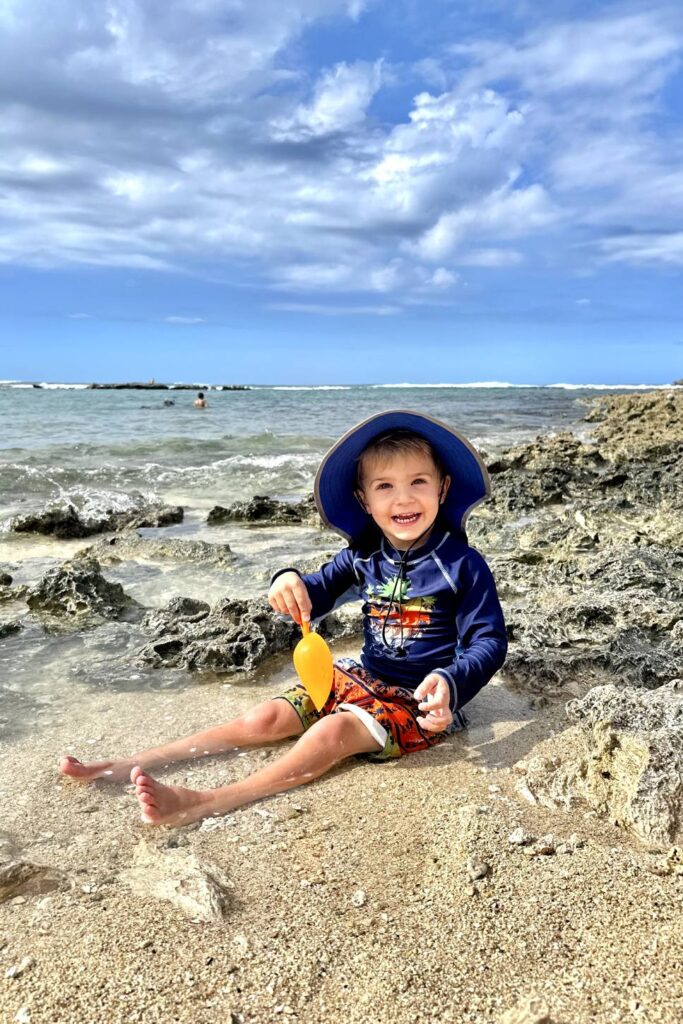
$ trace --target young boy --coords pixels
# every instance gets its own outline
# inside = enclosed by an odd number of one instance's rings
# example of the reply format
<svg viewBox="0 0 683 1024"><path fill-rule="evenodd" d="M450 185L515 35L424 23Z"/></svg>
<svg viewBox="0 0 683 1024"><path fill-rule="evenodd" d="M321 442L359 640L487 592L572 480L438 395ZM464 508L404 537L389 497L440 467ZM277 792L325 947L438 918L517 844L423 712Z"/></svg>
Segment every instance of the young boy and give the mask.
<svg viewBox="0 0 683 1024"><path fill-rule="evenodd" d="M209 816L225 814L244 804L309 782L350 756L358 755L381 761L430 747L466 724L461 708L485 685L504 662L507 646L505 627L491 572L480 554L468 546L463 526L470 511L490 494L489 478L481 459L465 439L443 423L418 413L396 410L370 417L345 434L323 459L315 481L315 499L324 522L351 542L316 573L304 575L291 568L275 575L267 598L274 610L299 622L323 617L347 595L363 598L364 641L360 664L347 658L336 663L331 693L320 713L300 684L228 723L122 760L85 765L74 758L63 758L59 770L75 778L132 779L144 821L150 824L184 824ZM149 774L150 769L243 746L269 743L289 737L301 737L282 757L239 782L209 792L162 785Z"/></svg>

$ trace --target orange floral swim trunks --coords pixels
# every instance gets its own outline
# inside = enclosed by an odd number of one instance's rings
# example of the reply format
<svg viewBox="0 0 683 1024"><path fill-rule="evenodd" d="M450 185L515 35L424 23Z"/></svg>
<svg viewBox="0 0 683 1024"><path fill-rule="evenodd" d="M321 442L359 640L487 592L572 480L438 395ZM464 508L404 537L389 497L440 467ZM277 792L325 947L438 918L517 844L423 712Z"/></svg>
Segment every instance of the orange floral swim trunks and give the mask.
<svg viewBox="0 0 683 1024"><path fill-rule="evenodd" d="M332 690L322 710L318 711L304 687L300 683L274 698L287 700L299 715L305 732L320 718L343 710L354 713L366 726L378 745L377 753L357 755L375 761L385 761L433 746L455 732L466 728L467 720L461 711L456 711L448 728L438 733L425 732L416 721L421 714L411 689L387 684L372 675L352 659L342 659L335 663Z"/></svg>

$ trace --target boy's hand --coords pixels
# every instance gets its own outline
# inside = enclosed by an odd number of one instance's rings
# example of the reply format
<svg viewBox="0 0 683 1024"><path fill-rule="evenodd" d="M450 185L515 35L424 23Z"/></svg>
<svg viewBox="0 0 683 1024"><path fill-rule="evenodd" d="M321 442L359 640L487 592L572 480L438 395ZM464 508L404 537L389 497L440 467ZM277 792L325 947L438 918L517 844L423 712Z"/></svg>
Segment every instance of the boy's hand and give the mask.
<svg viewBox="0 0 683 1024"><path fill-rule="evenodd" d="M300 624L304 621L310 621L310 616L312 605L305 585L296 572L285 572L278 576L273 583L268 593L268 600L273 610L281 614L290 615L295 622Z"/></svg>
<svg viewBox="0 0 683 1024"><path fill-rule="evenodd" d="M414 691L414 697L422 702L418 705L420 710L428 711L426 715L417 717L417 722L425 731L440 732L447 728L453 721L453 716L449 708L450 698L450 691L447 681L439 674L430 672Z"/></svg>

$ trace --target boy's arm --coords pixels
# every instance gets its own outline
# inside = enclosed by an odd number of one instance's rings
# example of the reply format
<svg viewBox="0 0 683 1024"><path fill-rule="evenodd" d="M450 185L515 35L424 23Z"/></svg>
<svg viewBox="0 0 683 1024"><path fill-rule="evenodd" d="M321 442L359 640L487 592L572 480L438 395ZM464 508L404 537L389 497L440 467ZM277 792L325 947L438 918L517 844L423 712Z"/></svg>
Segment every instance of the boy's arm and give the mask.
<svg viewBox="0 0 683 1024"><path fill-rule="evenodd" d="M315 573L303 574L296 568L281 569L272 576L271 585L277 577L286 572L295 572L305 585L312 605L311 620L322 618L330 612L345 593L359 582L355 573L353 562L353 552L349 547L339 551L332 560L326 563Z"/></svg>
<svg viewBox="0 0 683 1024"><path fill-rule="evenodd" d="M469 702L503 665L507 651L507 635L503 615L492 574L484 558L476 551L470 550L463 573L460 578L463 589L456 613L456 624L460 643L457 657L450 666L433 670L447 680L451 692L450 707L452 712Z"/></svg>

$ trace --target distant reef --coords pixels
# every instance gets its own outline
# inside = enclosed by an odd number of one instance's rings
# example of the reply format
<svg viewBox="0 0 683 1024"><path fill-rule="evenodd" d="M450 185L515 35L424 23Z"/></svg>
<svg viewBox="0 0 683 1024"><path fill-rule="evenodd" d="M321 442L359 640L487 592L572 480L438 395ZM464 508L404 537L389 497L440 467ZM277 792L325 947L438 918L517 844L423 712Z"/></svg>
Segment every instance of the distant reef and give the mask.
<svg viewBox="0 0 683 1024"><path fill-rule="evenodd" d="M88 389L101 390L122 389L145 390L171 390L175 391L184 390L194 391L201 390L205 391L218 390L251 390L248 385L234 385L176 384L168 384L153 382L144 383L138 382L127 382L125 383L93 383L88 385Z"/></svg>

